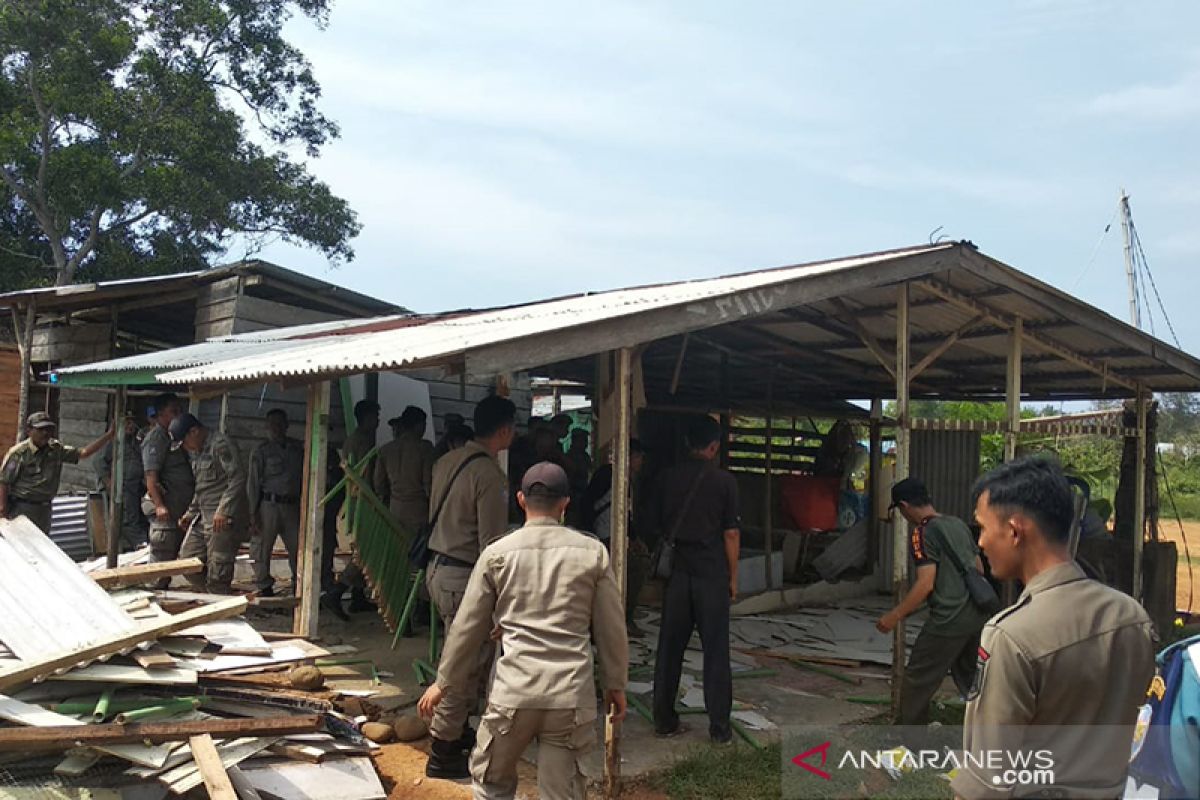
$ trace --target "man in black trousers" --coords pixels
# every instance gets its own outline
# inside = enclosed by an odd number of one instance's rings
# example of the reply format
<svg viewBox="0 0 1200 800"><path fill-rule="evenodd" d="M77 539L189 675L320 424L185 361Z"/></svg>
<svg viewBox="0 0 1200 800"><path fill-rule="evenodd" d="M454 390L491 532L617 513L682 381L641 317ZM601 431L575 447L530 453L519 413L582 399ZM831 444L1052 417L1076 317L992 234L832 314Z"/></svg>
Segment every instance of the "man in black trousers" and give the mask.
<svg viewBox="0 0 1200 800"><path fill-rule="evenodd" d="M730 603L737 595L737 569L740 540L737 487L734 477L714 464L720 449L721 426L715 419L703 416L690 425L687 432L688 457L663 473L652 496L653 507L649 518L662 536L675 542L675 556L663 599L654 681L654 717L656 734L670 737L685 730L675 709L684 655L694 628L700 632L704 662L703 690L712 742L720 744L731 743L732 676L729 643Z"/></svg>

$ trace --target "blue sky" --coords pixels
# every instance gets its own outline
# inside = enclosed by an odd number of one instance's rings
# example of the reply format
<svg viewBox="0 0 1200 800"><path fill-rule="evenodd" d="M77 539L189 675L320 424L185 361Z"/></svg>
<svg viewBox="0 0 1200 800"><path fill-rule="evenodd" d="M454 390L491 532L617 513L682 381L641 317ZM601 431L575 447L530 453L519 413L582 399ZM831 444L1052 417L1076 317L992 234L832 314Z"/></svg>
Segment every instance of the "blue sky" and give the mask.
<svg viewBox="0 0 1200 800"><path fill-rule="evenodd" d="M323 110L340 123L343 135L310 166L353 205L364 223L355 261L331 273L320 254L274 243L261 256L423 311L498 304L638 283L707 276L920 243L939 225L949 237L971 239L986 252L1124 318L1127 309L1119 224L1096 246L1124 185L1157 282L1186 350L1200 351L1200 316L1189 312L1200 246L1200 5L1018 0L1009 3L411 2L406 0L339 0L324 32L301 20L289 29L324 86Z"/></svg>

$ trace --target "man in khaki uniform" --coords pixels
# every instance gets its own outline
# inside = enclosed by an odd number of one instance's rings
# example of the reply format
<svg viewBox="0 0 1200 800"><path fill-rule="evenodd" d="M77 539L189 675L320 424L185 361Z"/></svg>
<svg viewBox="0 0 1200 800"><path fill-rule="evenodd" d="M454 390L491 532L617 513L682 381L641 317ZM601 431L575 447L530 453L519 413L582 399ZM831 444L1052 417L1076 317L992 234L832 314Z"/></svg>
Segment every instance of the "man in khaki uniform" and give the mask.
<svg viewBox="0 0 1200 800"><path fill-rule="evenodd" d="M469 578L481 551L507 530L508 482L497 460L497 454L511 446L515 431L515 405L508 399L492 395L477 403L474 414L476 438L465 446L442 457L435 465L431 498L433 513L441 506L429 544L431 559L427 569L426 587L442 619L445 630L450 630L466 591ZM426 770L428 777L459 778L468 777L466 753L474 745L474 733L465 725L477 698L479 683L487 675L494 648L486 639L472 656L464 656L470 663L466 680L453 685L433 717L431 728L433 744ZM444 652L440 663L448 664Z"/></svg>
<svg viewBox="0 0 1200 800"><path fill-rule="evenodd" d="M418 705L428 718L449 693L470 688L473 654L497 626L502 648L470 766L475 800L512 800L517 787L517 764L530 741L538 740L538 787L541 800L584 800L586 786L578 762L595 743L596 709L591 637L594 632L606 707L618 721L624 717L628 653L623 609L606 548L596 538L561 525L572 489L565 471L557 465L544 461L527 470L518 499L528 518L523 528L487 546L482 552L446 641L437 682L428 689Z"/></svg>
<svg viewBox="0 0 1200 800"><path fill-rule="evenodd" d="M142 457L147 494L143 501L143 510L150 519L149 536L152 562L170 561L178 557L184 533L180 527L180 522L192 502L195 484L195 479L186 451L171 442L168 426L183 412L178 398L172 393L165 393L155 398L154 404L155 411L154 424L143 440ZM156 583L159 588L166 588L171 579L165 578Z"/></svg>
<svg viewBox="0 0 1200 800"><path fill-rule="evenodd" d="M188 582L197 590L221 594L230 593L238 546L246 527L246 474L233 442L221 432L211 432L192 415L186 413L171 422L170 435L189 455L195 478L194 498L185 519L190 522L179 552L181 558L198 558L207 565L205 573L186 575Z"/></svg>
<svg viewBox="0 0 1200 800"><path fill-rule="evenodd" d="M388 503L390 511L409 534L415 534L429 518L429 505L434 457L434 446L423 438L427 420L426 412L415 406L408 406L400 416L388 421L396 433L396 438L379 449L374 465L373 486L380 499Z"/></svg>
<svg viewBox="0 0 1200 800"><path fill-rule="evenodd" d="M294 588L296 576L296 558L300 517L300 502L304 463L304 445L298 440L287 436L288 418L284 409L273 409L266 414L268 438L256 447L250 458L247 492L251 530L253 536L251 556L254 564L254 582L260 596L274 596L274 579L271 574L271 558L276 539L282 539L287 553Z"/></svg>
<svg viewBox="0 0 1200 800"><path fill-rule="evenodd" d="M1155 670L1151 623L1143 608L1132 598L1085 577L1068 552L1068 536L1073 517L1072 493L1059 467L1045 460L1021 459L1001 466L982 477L976 487L976 518L982 528L980 543L998 579L1020 579L1026 586L1016 604L994 616L983 629L976 675L966 713L964 743L966 753L1051 751L1053 785L1014 786L1011 777L968 762L951 783L957 795L966 798L1032 796L1049 791L1043 796L1117 798L1123 794L1136 717Z"/></svg>
<svg viewBox="0 0 1200 800"><path fill-rule="evenodd" d="M347 436L340 454L347 464L357 468L359 473L370 481L372 474L371 465L364 462L376 446L380 407L375 400L366 399L356 402L353 411L357 427ZM351 590L350 612L376 611L377 606L366 597L365 580L361 566L353 559L344 569L338 579L322 596L320 602L322 606L344 620L349 620L342 606L342 598L348 586ZM337 526L339 533L345 534L350 521L349 514L354 502L345 502L340 509ZM346 497L353 501L357 491L347 485Z"/></svg>
<svg viewBox="0 0 1200 800"><path fill-rule="evenodd" d="M9 519L23 515L48 534L51 526L51 502L58 491L63 463L75 464L100 450L115 434L111 430L95 441L82 448L68 447L53 437L57 426L47 413L36 412L27 417L27 437L9 449L0 468L0 514Z"/></svg>

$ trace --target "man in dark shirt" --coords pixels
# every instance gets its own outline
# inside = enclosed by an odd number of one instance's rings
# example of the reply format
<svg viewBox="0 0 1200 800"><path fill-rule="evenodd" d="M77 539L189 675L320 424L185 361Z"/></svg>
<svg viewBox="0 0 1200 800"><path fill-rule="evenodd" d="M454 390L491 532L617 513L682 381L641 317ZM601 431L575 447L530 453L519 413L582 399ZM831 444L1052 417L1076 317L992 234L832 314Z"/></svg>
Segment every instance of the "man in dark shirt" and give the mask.
<svg viewBox="0 0 1200 800"><path fill-rule="evenodd" d="M663 473L651 499L655 506L650 518L662 537L673 538L676 544L672 571L664 593L654 679L654 717L656 733L669 737L683 731L675 706L685 651L694 629L698 629L703 647L703 686L711 740L723 744L732 741L730 718L732 702L732 677L729 646L729 609L737 590L737 569L740 541L737 488L734 476L713 464L720 447L721 425L710 417L700 417L687 428L688 458Z"/></svg>
<svg viewBox="0 0 1200 800"><path fill-rule="evenodd" d="M983 571L973 535L964 522L956 517L937 513L925 484L915 478L907 478L893 485L891 506L913 526L909 541L909 552L916 565L916 579L903 601L879 620L877 629L885 633L891 632L898 622L928 603L929 615L910 653L901 693L899 724L909 726L926 725L929 721L929 704L949 670L962 696L968 695L975 673L980 633L989 615L972 601L959 565Z"/></svg>

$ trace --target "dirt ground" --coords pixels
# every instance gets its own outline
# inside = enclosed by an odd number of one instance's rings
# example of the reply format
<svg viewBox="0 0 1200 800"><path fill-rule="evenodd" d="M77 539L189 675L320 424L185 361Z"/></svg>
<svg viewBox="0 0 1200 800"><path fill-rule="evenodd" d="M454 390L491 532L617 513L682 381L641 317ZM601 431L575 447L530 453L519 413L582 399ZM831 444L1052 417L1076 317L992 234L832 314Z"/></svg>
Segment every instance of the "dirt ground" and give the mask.
<svg viewBox="0 0 1200 800"><path fill-rule="evenodd" d="M1178 546L1178 561L1176 594L1177 600L1176 608L1196 614L1200 614L1200 521L1183 521L1184 536L1181 536L1178 521L1164 519L1159 522L1163 539L1176 542Z"/></svg>

